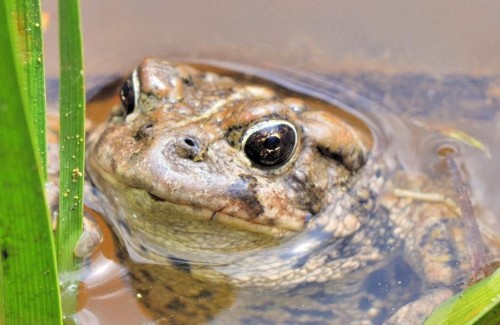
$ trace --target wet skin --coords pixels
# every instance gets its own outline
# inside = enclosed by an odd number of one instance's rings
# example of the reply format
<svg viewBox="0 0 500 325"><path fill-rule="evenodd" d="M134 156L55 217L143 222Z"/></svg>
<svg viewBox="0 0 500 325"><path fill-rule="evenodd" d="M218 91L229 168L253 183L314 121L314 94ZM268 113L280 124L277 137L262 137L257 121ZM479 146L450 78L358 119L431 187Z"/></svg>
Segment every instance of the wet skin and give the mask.
<svg viewBox="0 0 500 325"><path fill-rule="evenodd" d="M373 310L371 315L361 309L360 301L369 297L355 276L357 270L378 269L394 247L403 247L406 264L425 285L437 288L414 302L411 297L396 307L408 303L394 314L394 320L406 320L406 313L420 314L420 321L438 303L451 294L447 288L463 278L469 265L464 262L460 218L452 208L445 204L394 195L393 188L402 187L416 192L435 191L434 183L424 177L409 177L398 172L396 160L380 158L375 139L359 121L320 101L274 87L253 79L239 79L184 64L175 64L155 59L146 59L123 84L120 94L122 103L113 110L108 122L90 134L87 155L88 174L100 193L100 209L114 228L123 244L119 254L129 268L133 285L141 294L143 302L163 321L206 321L233 304L238 292L243 288L273 290L277 297L286 296L306 284L311 284L305 291L310 297L321 291L321 302L311 301L309 310L336 309L335 303L325 303L329 294L321 284L337 282L336 295L344 287L353 294L343 304L356 305L345 317L371 320L381 313ZM261 317L275 321L315 321L314 317L297 308L292 313L283 306L277 316L271 311L257 308L256 302L244 301L241 305L241 320Z"/></svg>

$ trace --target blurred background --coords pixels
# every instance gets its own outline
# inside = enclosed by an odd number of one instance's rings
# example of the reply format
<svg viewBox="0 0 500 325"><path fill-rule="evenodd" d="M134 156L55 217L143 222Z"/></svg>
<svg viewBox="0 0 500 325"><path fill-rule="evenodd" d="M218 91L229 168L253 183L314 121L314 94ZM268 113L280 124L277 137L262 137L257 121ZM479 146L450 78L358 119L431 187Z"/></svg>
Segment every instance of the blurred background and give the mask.
<svg viewBox="0 0 500 325"><path fill-rule="evenodd" d="M341 69L345 68L415 70L436 73L451 72L500 73L500 1L422 1L402 0L381 2L368 0L356 1L304 1L292 0L270 1L248 1L220 0L216 1L114 0L83 0L81 4L82 8L86 70L90 75L128 70L144 57L154 55L166 57L205 54L244 57L248 60L265 58L272 61L287 60L287 64L316 70ZM57 74L57 0L42 0L42 7L51 17L46 43L47 55L47 72Z"/></svg>

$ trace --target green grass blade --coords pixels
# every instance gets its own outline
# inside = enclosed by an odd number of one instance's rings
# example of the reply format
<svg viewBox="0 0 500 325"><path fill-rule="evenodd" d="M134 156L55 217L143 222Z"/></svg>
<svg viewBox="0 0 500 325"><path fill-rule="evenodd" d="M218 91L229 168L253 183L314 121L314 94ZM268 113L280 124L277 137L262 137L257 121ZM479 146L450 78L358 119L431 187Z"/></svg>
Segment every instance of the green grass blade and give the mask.
<svg viewBox="0 0 500 325"><path fill-rule="evenodd" d="M500 324L500 267L493 274L448 300L436 308L430 317L425 321L424 325L443 324Z"/></svg>
<svg viewBox="0 0 500 325"><path fill-rule="evenodd" d="M21 1L16 1L19 29L25 36L21 38L20 49L22 56L21 60L25 76L27 91L28 106L32 110L31 114L34 119L34 124L36 132L38 149L40 153L43 179L45 181L47 177L47 172L46 168L47 162L46 144L45 83L43 57L43 42L41 22L41 16L40 1L36 0L25 0Z"/></svg>
<svg viewBox="0 0 500 325"><path fill-rule="evenodd" d="M50 220L45 202L40 159L38 155L31 110L28 105L23 69L20 63L20 50L18 46L26 35L19 27L18 17L23 16L16 12L15 0L5 0L0 3L0 110L2 116L0 131L0 277L0 324L61 324L60 299L54 252L55 251Z"/></svg>
<svg viewBox="0 0 500 325"><path fill-rule="evenodd" d="M83 69L83 61L79 1L75 0L60 0L59 5L60 72L60 205L58 225L56 235L58 254L58 265L60 274L64 275L77 270L79 261L72 253L81 234L83 209L83 186L85 135L84 131L85 103ZM76 292L77 283L64 283L65 288L63 291L64 303L63 307L65 314L73 313L76 309Z"/></svg>

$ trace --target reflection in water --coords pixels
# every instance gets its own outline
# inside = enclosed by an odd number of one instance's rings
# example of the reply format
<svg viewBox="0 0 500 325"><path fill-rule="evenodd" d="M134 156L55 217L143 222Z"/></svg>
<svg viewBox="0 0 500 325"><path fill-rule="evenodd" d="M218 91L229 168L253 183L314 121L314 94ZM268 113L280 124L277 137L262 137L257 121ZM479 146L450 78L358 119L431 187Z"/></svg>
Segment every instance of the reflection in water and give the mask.
<svg viewBox="0 0 500 325"><path fill-rule="evenodd" d="M417 299L416 310L427 312L440 300L462 288L467 277L467 257L463 246L447 241L450 231L460 239L460 220L446 202L427 202L419 197L418 193L440 192L445 199L457 199L438 153L443 144L457 148L458 158L467 166L469 155L486 157L483 153L463 143L447 139L432 124L443 114L458 114L456 110L469 112L471 106L477 108L482 98L460 97L456 84L434 83L432 89L420 82L401 83L401 76L342 74L328 78L296 77L281 74L272 78L291 88L336 104L361 118L375 138L375 153L370 166L375 174L383 173L387 186L370 195L380 194L386 201L376 200L368 209L361 200L340 213L341 203L333 201L328 207L324 207L305 232L274 248L242 255L224 265L206 267L192 264L168 252L162 252L170 261L171 265L134 263L123 248L117 249L115 259L124 264L130 272L127 281L136 292L124 291L120 281L124 270L109 260L116 250L110 246L91 264L89 275L85 281L88 293L82 317L90 321L96 314L103 324L109 315L101 314L98 305L111 300L135 316L125 319L128 324L150 317L166 322L179 323L210 321L217 323L240 321L248 323L280 322L324 322L369 319L375 323L381 323L404 305ZM322 220L336 213L346 222L348 213L355 213L364 222L347 235L340 236ZM415 193L415 197L397 198L390 193L396 187ZM436 93L454 90L456 96L440 102L434 100ZM143 316L129 311L138 309L134 296L149 309ZM243 279L249 279L255 274L265 279L257 285L246 285ZM335 79L348 86L348 90L337 86ZM108 245L112 237L108 230L104 236ZM415 109L418 113L418 124L412 121ZM302 277L293 276L294 269L304 273ZM456 111L436 111L445 106ZM279 272L268 266L275 261ZM472 177L475 171L467 168L466 172ZM442 258L442 264L433 263L436 258ZM404 172L392 170L400 165ZM487 107L476 119L489 111ZM118 231L120 237L128 232ZM282 264L288 265L281 271Z"/></svg>

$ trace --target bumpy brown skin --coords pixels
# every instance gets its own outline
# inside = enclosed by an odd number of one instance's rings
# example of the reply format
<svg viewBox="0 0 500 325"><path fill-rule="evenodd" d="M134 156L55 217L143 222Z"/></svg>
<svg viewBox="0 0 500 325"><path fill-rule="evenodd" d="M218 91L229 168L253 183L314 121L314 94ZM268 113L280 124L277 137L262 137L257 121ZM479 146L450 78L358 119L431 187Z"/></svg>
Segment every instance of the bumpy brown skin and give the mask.
<svg viewBox="0 0 500 325"><path fill-rule="evenodd" d="M233 286L225 291L230 298L238 287L285 289L305 283L323 283L345 278L355 270L375 266L388 249L404 241L409 261L430 285L452 284L460 267L450 265L456 257L455 240L460 226L455 215L447 206L396 198L387 191L386 177L394 168L394 162L384 161L383 165L372 151L373 141L369 135L336 116L335 111L306 98L291 97L289 93L250 81L238 80L181 64L177 65L149 58L143 62L131 77L137 89L133 112L126 113L123 106L117 108L105 128L91 136L87 157L90 177L104 195L105 213L124 241L133 260L157 262L174 272L181 264L192 279ZM247 156L244 147L247 132L263 121L277 121L293 127L296 136L294 149L285 161L276 166L262 167ZM160 314L184 312L156 307L159 298L175 302L183 288L159 293L157 287L173 287L164 283L173 280L153 278L150 274L160 274L156 267L130 263L135 284L147 305ZM433 305L417 304L410 312L432 309ZM226 308L231 299L227 298L215 310ZM213 297L225 294L199 289ZM211 311L204 319L211 319L217 311ZM183 281L188 289L194 284Z"/></svg>

